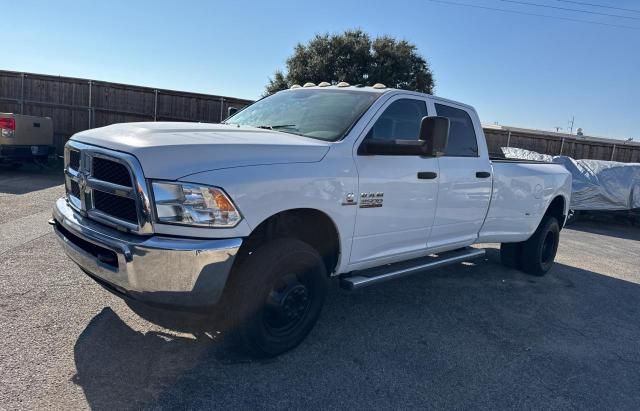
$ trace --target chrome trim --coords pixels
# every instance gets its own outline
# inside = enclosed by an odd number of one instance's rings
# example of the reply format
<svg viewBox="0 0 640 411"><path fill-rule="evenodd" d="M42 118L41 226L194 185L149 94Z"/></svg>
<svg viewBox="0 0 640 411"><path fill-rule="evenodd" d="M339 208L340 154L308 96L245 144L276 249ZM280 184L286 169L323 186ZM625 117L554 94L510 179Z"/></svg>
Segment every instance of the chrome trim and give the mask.
<svg viewBox="0 0 640 411"><path fill-rule="evenodd" d="M65 181L67 189L67 196L73 209L84 216L88 216L114 228L124 229L139 234L153 234L154 211L151 205L149 189L141 167L137 159L132 155L102 148L70 140L66 145L64 154L65 164ZM124 221L95 209L92 193L95 189L110 194L135 200L138 219L137 224ZM93 158L102 158L125 165L132 179L132 188L100 180L93 177ZM69 166L70 149L80 152L80 166L78 171ZM70 184L72 180L80 185L81 190L80 198L77 198L70 193Z"/></svg>
<svg viewBox="0 0 640 411"><path fill-rule="evenodd" d="M139 236L120 232L95 222L80 215L70 207L65 199L58 199L54 207L53 213L55 232L67 255L84 270L93 276L112 285L119 291L142 301L181 306L203 306L216 304L221 296L236 255L242 243L240 238L210 240L176 238L160 236ZM117 257L117 267L103 263L69 239L59 227L84 240L114 252Z"/></svg>
<svg viewBox="0 0 640 411"><path fill-rule="evenodd" d="M97 209L92 209L86 212L86 214L89 218L107 225L111 225L112 227L115 222L115 229L123 228L129 231L134 232L138 229L138 226L128 221L122 220L115 217L107 214Z"/></svg>
<svg viewBox="0 0 640 411"><path fill-rule="evenodd" d="M135 196L133 192L133 188L120 185L96 179L92 177L87 177L87 187L101 191L110 194L122 197L130 198L135 200Z"/></svg>

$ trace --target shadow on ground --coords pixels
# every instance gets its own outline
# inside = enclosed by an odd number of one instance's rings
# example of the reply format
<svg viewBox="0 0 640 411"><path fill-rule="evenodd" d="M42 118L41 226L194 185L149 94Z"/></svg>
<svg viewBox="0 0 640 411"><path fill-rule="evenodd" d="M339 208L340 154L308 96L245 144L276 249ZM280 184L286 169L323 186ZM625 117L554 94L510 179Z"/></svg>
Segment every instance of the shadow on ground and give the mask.
<svg viewBox="0 0 640 411"><path fill-rule="evenodd" d="M74 348L77 373L73 381L82 388L92 409L156 407L169 408L341 408L554 408L595 408L636 409L640 403L640 285L593 272L559 264L544 278L534 278L499 266L497 250L488 250L487 259L476 264L460 265L391 282L353 293L332 289L319 324L303 344L290 353L266 362L253 362L230 353L210 336L194 339L153 332L142 334L132 329L107 307L95 317L78 338Z"/></svg>
<svg viewBox="0 0 640 411"><path fill-rule="evenodd" d="M0 167L0 194L7 194L20 195L64 184L63 166L61 162L53 161L45 166L34 164L26 164L18 169L8 169Z"/></svg>
<svg viewBox="0 0 640 411"><path fill-rule="evenodd" d="M571 224L566 228L573 230L595 234L620 238L624 239L640 241L640 227L634 226L630 224L598 221L581 220Z"/></svg>

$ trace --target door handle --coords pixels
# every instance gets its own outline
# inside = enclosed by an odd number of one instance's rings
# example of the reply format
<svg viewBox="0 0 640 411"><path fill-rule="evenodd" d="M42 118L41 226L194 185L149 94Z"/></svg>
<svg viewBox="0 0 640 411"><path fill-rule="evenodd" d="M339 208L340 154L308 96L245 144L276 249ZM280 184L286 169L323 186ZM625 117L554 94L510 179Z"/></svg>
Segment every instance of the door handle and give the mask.
<svg viewBox="0 0 640 411"><path fill-rule="evenodd" d="M490 172L483 171L479 171L477 172L476 173L476 177L479 178L488 178L492 175L491 174Z"/></svg>
<svg viewBox="0 0 640 411"><path fill-rule="evenodd" d="M417 178L420 179L433 179L437 178L437 173L435 172L418 172L417 174Z"/></svg>

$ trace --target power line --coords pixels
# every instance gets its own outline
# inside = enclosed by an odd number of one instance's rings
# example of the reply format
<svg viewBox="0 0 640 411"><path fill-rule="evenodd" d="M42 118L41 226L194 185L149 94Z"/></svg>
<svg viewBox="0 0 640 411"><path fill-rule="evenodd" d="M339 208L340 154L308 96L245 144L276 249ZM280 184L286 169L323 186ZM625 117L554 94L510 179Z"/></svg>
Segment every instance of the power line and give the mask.
<svg viewBox="0 0 640 411"><path fill-rule="evenodd" d="M512 10L487 6L483 6L475 4L461 3L452 1L442 0L426 0L432 2L444 4L460 6L508 13L532 16L549 18L554 19L577 22L611 27L635 30L640 30L640 27L629 26L616 24L606 23L560 16L556 16Z"/></svg>
<svg viewBox="0 0 640 411"><path fill-rule="evenodd" d="M613 6L603 5L592 3L578 1L572 0L558 0L556 1L562 2L569 3L586 6L603 8L623 11L636 13L640 13L640 10L617 7Z"/></svg>
<svg viewBox="0 0 640 411"><path fill-rule="evenodd" d="M605 16L610 17L622 18L636 20L640 20L640 17L628 16L613 14L592 11L563 7L537 3L525 1L513 0L501 0L499 1L517 4L537 7L554 9L558 10L574 12L597 15Z"/></svg>

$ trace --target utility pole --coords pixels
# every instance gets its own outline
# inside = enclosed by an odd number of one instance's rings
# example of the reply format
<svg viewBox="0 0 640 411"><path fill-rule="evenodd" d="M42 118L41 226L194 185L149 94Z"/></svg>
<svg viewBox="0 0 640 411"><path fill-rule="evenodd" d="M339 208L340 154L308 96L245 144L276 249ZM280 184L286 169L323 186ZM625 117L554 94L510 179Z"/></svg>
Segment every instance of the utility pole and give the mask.
<svg viewBox="0 0 640 411"><path fill-rule="evenodd" d="M570 125L570 133L568 134L572 134L574 125L575 116L572 116L572 119L568 122Z"/></svg>

